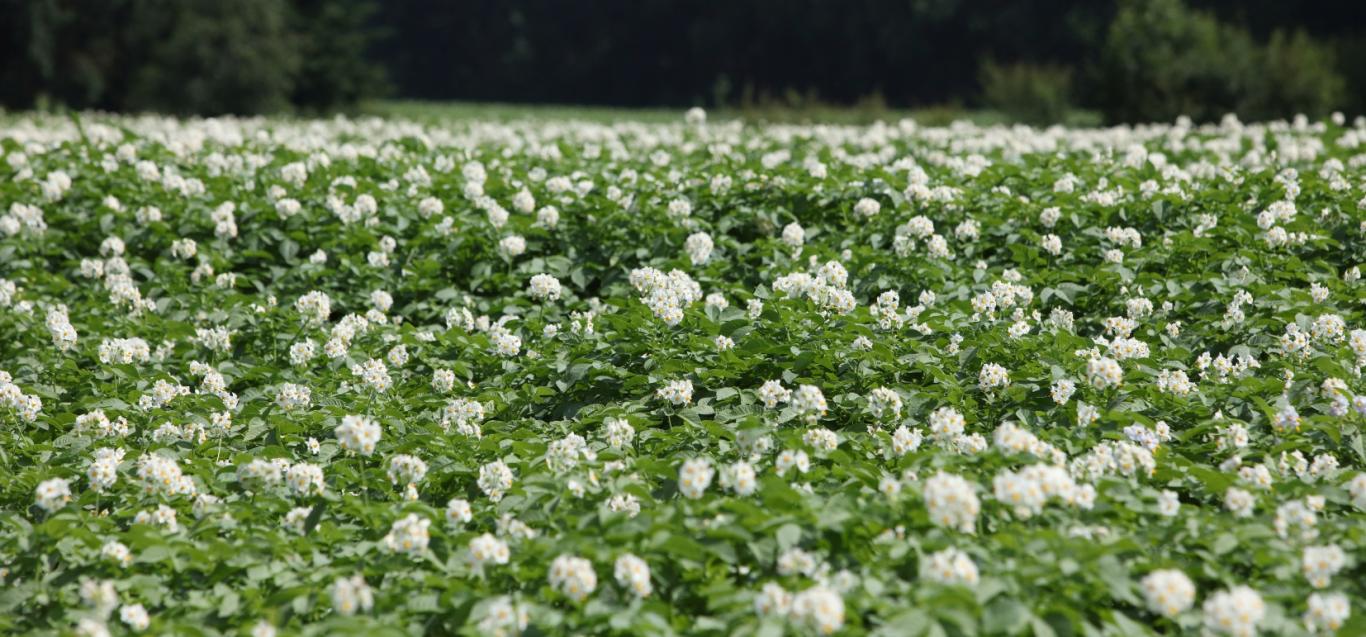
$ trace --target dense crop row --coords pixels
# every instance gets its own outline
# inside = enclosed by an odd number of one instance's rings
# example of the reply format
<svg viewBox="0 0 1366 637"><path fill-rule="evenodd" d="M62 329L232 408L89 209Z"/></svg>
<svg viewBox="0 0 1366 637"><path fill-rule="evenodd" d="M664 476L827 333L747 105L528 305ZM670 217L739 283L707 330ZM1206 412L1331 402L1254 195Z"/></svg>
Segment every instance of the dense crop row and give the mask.
<svg viewBox="0 0 1366 637"><path fill-rule="evenodd" d="M544 123L419 125L402 122L9 117L0 134L0 629L7 633L328 634L1148 634L1360 633L1366 587L1365 320L1359 262L1366 258L1366 123L1187 124L1095 130L956 127L747 127L692 114L675 125Z"/></svg>

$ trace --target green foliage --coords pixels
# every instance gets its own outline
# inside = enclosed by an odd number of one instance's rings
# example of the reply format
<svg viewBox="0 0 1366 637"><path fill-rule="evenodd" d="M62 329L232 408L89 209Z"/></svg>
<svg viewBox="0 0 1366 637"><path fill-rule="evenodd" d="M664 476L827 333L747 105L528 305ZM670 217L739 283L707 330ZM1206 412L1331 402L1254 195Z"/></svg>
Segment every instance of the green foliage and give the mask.
<svg viewBox="0 0 1366 637"><path fill-rule="evenodd" d="M1078 124L1077 109L1101 110L1112 123L1168 120L1184 113L1206 121L1232 111L1248 119L1286 118L1298 112L1317 117L1335 109L1355 113L1366 109L1366 41L1348 20L1335 21L1316 5L1258 0L1192 0L1198 12L1175 0L1019 0L985 11L965 0L922 2L795 3L779 0L693 5L672 0L578 4L537 0L453 3L362 0L184 0L0 0L0 105L13 109L60 107L114 111L147 110L187 114L355 112L362 101L388 95L420 100L668 108L701 104L754 121L877 121L913 109L989 107L975 119L1007 117L1017 122Z"/></svg>
<svg viewBox="0 0 1366 637"><path fill-rule="evenodd" d="M983 64L980 75L984 99L987 105L1006 114L1019 121L1034 124L1048 124L1062 122L1071 108L1072 69L1066 67L1018 63L1002 65L989 60Z"/></svg>
<svg viewBox="0 0 1366 637"><path fill-rule="evenodd" d="M1180 0L1131 0L1124 3L1114 19L1092 73L1100 107L1111 121L1169 121L1184 114L1198 121L1213 121L1230 112L1252 119L1287 117L1300 111L1317 117L1340 105L1344 82L1333 66L1329 50L1299 31L1290 37L1278 31L1266 46L1258 45L1245 29L1222 23L1211 14L1190 9Z"/></svg>
<svg viewBox="0 0 1366 637"><path fill-rule="evenodd" d="M1234 109L1239 95L1253 80L1254 44L1245 32L1220 24L1212 15L1188 9L1181 0L1133 0L1123 5L1111 25L1100 56L1097 68L1101 109L1114 121L1170 121L1183 114L1201 121L1215 119Z"/></svg>
<svg viewBox="0 0 1366 637"><path fill-rule="evenodd" d="M137 2L132 20L134 40L148 44L141 62L132 69L129 91L121 108L186 114L265 113L288 109L290 94L300 70L301 53L288 27L289 5L281 0L235 0L226 3L213 0L190 0L167 2Z"/></svg>
<svg viewBox="0 0 1366 637"><path fill-rule="evenodd" d="M419 635L896 636L1199 634L1223 615L1257 619L1238 633L1307 637L1330 618L1349 636L1366 631L1366 352L1364 167L1355 160L1366 126L1315 122L1090 130L971 124L750 125L697 112L655 123L599 119L493 121L0 115L0 633L243 636ZM1192 589L1169 611L1151 577L1174 570ZM1311 547L1338 547L1346 559L1304 559ZM1246 586L1240 605L1224 609L1221 594ZM1350 617L1324 611L1322 600L1346 602ZM151 616L141 631L135 604Z"/></svg>
<svg viewBox="0 0 1366 637"><path fill-rule="evenodd" d="M367 21L375 6L366 0L247 0L224 2L209 0L110 0L106 2L72 2L61 0L3 0L16 6L8 8L17 28L0 48L17 63L0 70L0 96L6 104L26 108L40 102L70 107L212 115L283 112L296 108L312 112L346 108L384 91L383 72L367 55L376 35Z"/></svg>
<svg viewBox="0 0 1366 637"><path fill-rule="evenodd" d="M1238 112L1250 118L1283 117L1296 113L1302 113L1315 118L1327 116L1332 110L1341 106L1345 97L1345 81L1338 72L1334 55L1330 47L1315 40L1302 30L1296 30L1291 34L1278 30L1272 36L1268 44L1259 54L1257 71L1262 79L1239 107Z"/></svg>
<svg viewBox="0 0 1366 637"><path fill-rule="evenodd" d="M381 95L387 90L383 69L370 58L370 48L382 34L375 33L370 26L376 6L367 0L294 0L293 32L299 40L296 51L301 63L291 88L291 102L295 107L310 112L325 112L332 109L357 105L361 100Z"/></svg>

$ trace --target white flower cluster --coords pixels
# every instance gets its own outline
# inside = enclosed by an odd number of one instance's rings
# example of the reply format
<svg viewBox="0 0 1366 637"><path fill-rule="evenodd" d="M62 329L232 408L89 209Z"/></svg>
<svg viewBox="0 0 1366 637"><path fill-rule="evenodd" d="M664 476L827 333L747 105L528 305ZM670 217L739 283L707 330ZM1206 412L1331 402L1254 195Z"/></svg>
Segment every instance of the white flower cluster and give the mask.
<svg viewBox="0 0 1366 637"><path fill-rule="evenodd" d="M648 306L655 317L670 327L675 327L682 321L685 309L691 304L701 300L703 296L700 285L684 272L677 270L670 271L667 275L660 271L652 268L643 268L630 271L630 282L642 296L641 300Z"/></svg>
<svg viewBox="0 0 1366 637"><path fill-rule="evenodd" d="M416 514L411 514L394 522L390 531L382 540L383 546L390 552L407 554L411 556L417 556L426 551L430 538L429 529L431 521Z"/></svg>
<svg viewBox="0 0 1366 637"><path fill-rule="evenodd" d="M24 393L19 386L12 382L12 377L8 372L0 371L0 406L16 412L20 418L27 422L31 423L36 421L42 409L42 399L36 395ZM79 416L77 421L78 429L81 423Z"/></svg>
<svg viewBox="0 0 1366 637"><path fill-rule="evenodd" d="M332 605L338 614L345 616L350 616L360 612L368 612L374 607L374 596L372 590L360 574L347 578L336 578L331 591Z"/></svg>
<svg viewBox="0 0 1366 637"><path fill-rule="evenodd" d="M618 583L638 597L647 597L651 595L652 591L650 570L648 564L640 558L630 553L619 556L614 565L614 575Z"/></svg>
<svg viewBox="0 0 1366 637"><path fill-rule="evenodd" d="M1153 571L1142 579L1141 586L1149 609L1155 613L1174 618L1192 607L1196 594L1196 589L1189 577L1179 570L1167 569Z"/></svg>
<svg viewBox="0 0 1366 637"><path fill-rule="evenodd" d="M1360 257L1366 247L1366 119L1191 122L1084 129L886 121L868 126L739 124L694 110L672 124L545 121L433 124L382 118L285 119L6 115L1 123L0 336L12 355L0 375L0 458L23 500L0 530L1 627L32 633L239 632L268 637L402 626L462 634L549 632L908 633L928 617L949 633L1025 627L1034 611L1058 634L1150 632L1229 635L1353 632L1366 487L1358 433L1366 415L1366 331ZM1049 579L1091 586L1080 598L1038 585Z"/></svg>
<svg viewBox="0 0 1366 637"><path fill-rule="evenodd" d="M1259 624L1265 616L1266 606L1261 596L1254 590L1246 586L1236 586L1229 589L1217 592L1205 601L1203 608L1205 619L1204 624L1206 628L1215 633L1239 637L1249 637L1255 634Z"/></svg>
<svg viewBox="0 0 1366 637"><path fill-rule="evenodd" d="M979 574L976 565L967 554L956 548L948 548L926 556L922 569L926 578L941 584L965 586L975 586L979 580Z"/></svg>
<svg viewBox="0 0 1366 637"><path fill-rule="evenodd" d="M580 603L595 591L597 584L597 578L591 562L583 558L571 555L561 554L551 563L548 575L550 586L572 600Z"/></svg>
<svg viewBox="0 0 1366 637"><path fill-rule="evenodd" d="M656 391L656 395L661 399L673 405L678 406L686 405L692 402L693 390L693 386L691 381L686 379L671 381Z"/></svg>
<svg viewBox="0 0 1366 637"><path fill-rule="evenodd" d="M973 533L981 506L973 485L962 477L941 472L925 481L924 492L925 501L931 521L938 525L966 533Z"/></svg>
<svg viewBox="0 0 1366 637"><path fill-rule="evenodd" d="M847 289L848 273L844 266L836 261L829 261L818 269L815 275L804 272L795 272L776 279L771 286L774 291L782 293L788 299L806 298L824 310L839 315L844 315L853 311L858 304L852 292Z"/></svg>

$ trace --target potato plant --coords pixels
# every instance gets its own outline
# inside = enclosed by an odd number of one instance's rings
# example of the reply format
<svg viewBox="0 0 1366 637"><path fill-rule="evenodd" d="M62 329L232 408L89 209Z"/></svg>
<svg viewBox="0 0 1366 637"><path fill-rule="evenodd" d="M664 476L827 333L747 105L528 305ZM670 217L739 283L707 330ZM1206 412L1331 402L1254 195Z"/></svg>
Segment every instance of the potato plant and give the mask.
<svg viewBox="0 0 1366 637"><path fill-rule="evenodd" d="M673 123L234 119L6 114L0 124L0 630L6 634L329 635L1076 635L1365 633L1366 461L1366 294L1358 266L1366 257L1366 120L1189 123L1094 129L916 125L911 119L864 127L710 122L699 109Z"/></svg>

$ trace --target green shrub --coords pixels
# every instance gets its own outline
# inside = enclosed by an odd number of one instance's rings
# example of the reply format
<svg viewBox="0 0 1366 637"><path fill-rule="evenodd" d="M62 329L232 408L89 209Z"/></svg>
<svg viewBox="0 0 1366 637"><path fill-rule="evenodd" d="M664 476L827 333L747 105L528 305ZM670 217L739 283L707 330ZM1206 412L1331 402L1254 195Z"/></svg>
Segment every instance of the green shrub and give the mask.
<svg viewBox="0 0 1366 637"><path fill-rule="evenodd" d="M1245 29L1220 23L1214 16L1188 8L1179 0L1132 0L1123 4L1112 23L1093 71L1097 105L1111 121L1167 121L1184 114L1200 121L1214 120L1231 111L1249 119L1285 117L1301 112L1320 114L1337 105L1342 97L1344 81L1332 67L1331 52L1303 33L1274 35L1268 45L1258 45Z"/></svg>
<svg viewBox="0 0 1366 637"><path fill-rule="evenodd" d="M1277 30L1259 57L1260 82L1255 86L1256 91L1249 95L1239 112L1251 118L1276 118L1301 113L1316 117L1322 117L1341 104L1345 91L1345 82L1334 68L1334 57L1330 48L1317 42L1300 29L1289 35Z"/></svg>
<svg viewBox="0 0 1366 637"><path fill-rule="evenodd" d="M314 112L346 107L383 89L383 75L378 64L365 59L375 34L368 21L375 5L368 0L111 0L107 2L10 2L0 13L11 20L0 22L0 58L17 62L0 66L0 103L20 109L48 102L78 109L159 111L181 114L254 114L297 109Z"/></svg>
<svg viewBox="0 0 1366 637"><path fill-rule="evenodd" d="M191 114L258 113L288 110L293 77L299 64L298 48L288 32L288 4L280 0L241 0L228 3L197 1L171 4L140 2L134 24L152 38L143 64L133 73L130 91L124 104L124 108Z"/></svg>
<svg viewBox="0 0 1366 637"><path fill-rule="evenodd" d="M1062 121L1070 108L1071 100L1072 69L1067 67L1029 64L1017 64L1001 65L989 60L982 65L979 78L987 105L1017 120L1033 124L1048 124Z"/></svg>
<svg viewBox="0 0 1366 637"><path fill-rule="evenodd" d="M1234 109L1253 81L1252 57L1256 47L1247 32L1222 25L1211 15L1191 10L1178 0L1137 0L1123 4L1111 24L1097 64L1098 105L1111 121L1171 120L1184 113L1198 120L1214 119Z"/></svg>
<svg viewBox="0 0 1366 637"><path fill-rule="evenodd" d="M387 91L385 75L379 64L366 58L377 34L368 25L377 7L366 0L292 0L293 11L292 29L298 36L300 66L294 77L291 102L297 109L315 113L357 104L363 99L377 96Z"/></svg>

